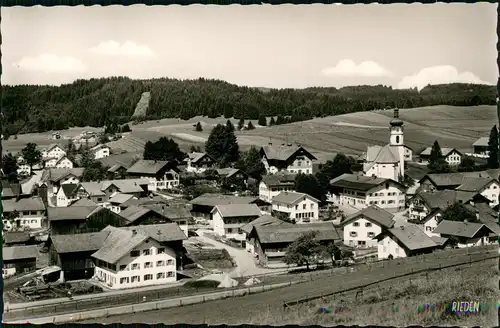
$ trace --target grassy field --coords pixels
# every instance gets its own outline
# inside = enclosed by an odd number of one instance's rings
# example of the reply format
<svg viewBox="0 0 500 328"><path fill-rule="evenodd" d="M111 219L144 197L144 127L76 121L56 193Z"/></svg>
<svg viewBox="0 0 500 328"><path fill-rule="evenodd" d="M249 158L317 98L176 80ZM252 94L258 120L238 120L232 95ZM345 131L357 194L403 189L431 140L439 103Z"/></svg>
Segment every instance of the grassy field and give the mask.
<svg viewBox="0 0 500 328"><path fill-rule="evenodd" d="M140 322L152 324L160 322L170 324L178 323L195 324L242 324L246 323L265 324L283 324L287 322L285 317L287 313L283 309L284 302L289 302L295 299L319 294L324 295L334 292L397 276L397 275L421 269L460 263L465 262L464 258L468 258L462 250L456 251L443 251L438 254L390 261L386 262L383 267L378 264L360 266L352 272L343 268L335 272L330 271L316 273L311 277L311 281L277 290L240 297L181 307L141 313L122 315L99 319L99 323L131 323ZM473 263L471 267L477 267L479 271L493 264L499 263L497 258L486 262ZM482 254L473 255L471 259L483 259L487 256L481 247ZM447 277L439 271L429 272L429 276ZM273 282L278 283L280 279L290 279L289 275L281 277L276 276ZM392 281L389 285L400 285L396 282ZM491 279L499 273L497 268L497 274L489 275ZM473 295L461 295L465 297L473 297ZM406 277L397 281L410 279Z"/></svg>

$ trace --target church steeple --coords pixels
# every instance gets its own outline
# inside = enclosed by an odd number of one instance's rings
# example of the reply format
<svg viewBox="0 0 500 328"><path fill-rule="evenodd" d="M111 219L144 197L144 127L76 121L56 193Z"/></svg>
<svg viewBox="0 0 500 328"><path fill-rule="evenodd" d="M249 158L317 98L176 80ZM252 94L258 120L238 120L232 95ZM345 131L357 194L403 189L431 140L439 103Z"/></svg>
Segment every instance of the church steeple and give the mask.
<svg viewBox="0 0 500 328"><path fill-rule="evenodd" d="M391 147L395 147L399 156L399 174L404 177L404 154L405 150L404 143L404 131L403 126L404 122L399 118L399 111L396 107L394 110L394 118L390 122L390 143L389 143Z"/></svg>

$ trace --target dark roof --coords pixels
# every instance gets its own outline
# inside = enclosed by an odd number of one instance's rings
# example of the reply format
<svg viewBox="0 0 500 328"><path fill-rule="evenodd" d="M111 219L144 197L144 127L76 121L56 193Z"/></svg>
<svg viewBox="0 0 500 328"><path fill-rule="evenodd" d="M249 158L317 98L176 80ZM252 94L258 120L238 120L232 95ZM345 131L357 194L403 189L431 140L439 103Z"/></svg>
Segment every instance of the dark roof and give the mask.
<svg viewBox="0 0 500 328"><path fill-rule="evenodd" d="M392 228L395 222L393 221L394 215L383 209L375 205L370 205L370 206L359 211L355 213L342 222L343 227L344 226L349 223L354 221L359 218L363 217L377 224L386 228Z"/></svg>
<svg viewBox="0 0 500 328"><path fill-rule="evenodd" d="M250 234L253 228L253 227L260 226L268 226L273 225L271 226L282 225L292 225L294 224L279 219L275 217L268 215L263 215L245 225L240 228L243 231L248 234Z"/></svg>
<svg viewBox="0 0 500 328"><path fill-rule="evenodd" d="M65 195L69 195L79 186L76 184L62 184L61 187Z"/></svg>
<svg viewBox="0 0 500 328"><path fill-rule="evenodd" d="M3 260L5 261L14 260L31 259L35 258L36 259L38 255L38 251L36 246L32 245L33 246L21 246L3 247L2 254L3 252Z"/></svg>
<svg viewBox="0 0 500 328"><path fill-rule="evenodd" d="M444 157L448 156L450 153L454 151L461 155L463 154L456 149L454 148L448 148L444 147L446 148L441 148L441 152ZM431 155L432 147L427 147L418 155L421 156L429 156Z"/></svg>
<svg viewBox="0 0 500 328"><path fill-rule="evenodd" d="M425 179L429 179L434 185L439 187L452 186L458 186L464 183L469 179L474 178L480 178L489 179L493 178L495 179L498 177L491 177L487 171L483 171L479 172L463 172L427 174L418 182L422 183Z"/></svg>
<svg viewBox="0 0 500 328"><path fill-rule="evenodd" d="M302 147L297 145L291 146L284 145L280 147L266 146L261 148L265 155L267 159L271 160L286 161L292 156L300 150L303 150L311 159L316 160L317 158Z"/></svg>
<svg viewBox="0 0 500 328"><path fill-rule="evenodd" d="M50 169L45 169L42 175L42 181L46 181L57 182L66 177L70 175L80 178L83 174L84 169L82 168L75 168L69 169L65 168L61 169L57 168L48 168Z"/></svg>
<svg viewBox="0 0 500 328"><path fill-rule="evenodd" d="M291 243L309 231L318 231L317 239L321 241L332 240L339 240L341 239L335 227L332 222L327 222L325 223L302 224L290 225L277 225L257 226L253 228L257 234L261 244L272 243Z"/></svg>
<svg viewBox="0 0 500 328"><path fill-rule="evenodd" d="M496 182L498 183L496 179L488 178L467 178L458 188L457 186L456 190L467 191L471 191L480 192L491 184L491 183Z"/></svg>
<svg viewBox="0 0 500 328"><path fill-rule="evenodd" d="M98 205L94 202L89 199L85 198L82 198L78 200L70 205L70 207L97 207Z"/></svg>
<svg viewBox="0 0 500 328"><path fill-rule="evenodd" d="M70 206L68 207L49 207L47 211L48 213L48 217L49 221L84 220L91 214L95 212L98 209L103 209L98 206Z"/></svg>
<svg viewBox="0 0 500 328"><path fill-rule="evenodd" d="M278 203L294 205L295 204L306 198L310 198L309 199L314 201L319 202L317 199L305 193L293 192L283 191L285 192L281 192L272 199L273 204L274 203Z"/></svg>
<svg viewBox="0 0 500 328"><path fill-rule="evenodd" d="M155 203L157 204L146 204L142 206L151 209L165 217L173 221L177 220L193 218L191 212L186 208L185 204L161 204Z"/></svg>
<svg viewBox="0 0 500 328"><path fill-rule="evenodd" d="M137 162L130 167L127 171L127 173L133 173L140 174L138 173L151 174L156 174L167 166L171 164L170 162L166 161L143 160L138 160Z"/></svg>
<svg viewBox="0 0 500 328"><path fill-rule="evenodd" d="M127 169L127 167L122 164L115 164L109 168L108 171L108 172L113 173L119 170L120 169L128 170Z"/></svg>
<svg viewBox="0 0 500 328"><path fill-rule="evenodd" d="M297 175L295 174L281 174L277 173L277 174L263 176L262 180L261 181L265 183L268 187L281 186L294 186L295 184L295 179Z"/></svg>
<svg viewBox="0 0 500 328"><path fill-rule="evenodd" d="M474 238L479 231L483 228L485 228L493 232L492 230L485 225L481 223L465 222L456 221L442 220L434 230L433 232L441 235L450 236L454 236L470 238Z"/></svg>
<svg viewBox="0 0 500 328"><path fill-rule="evenodd" d="M134 222L135 221L151 211L151 209L144 207L135 205L131 205L124 210L119 213L120 216L124 218L130 223Z"/></svg>
<svg viewBox="0 0 500 328"><path fill-rule="evenodd" d="M245 196L242 197L230 195L216 194L210 193L206 193L190 201L190 203L194 205L209 206L213 207L218 205L239 204L249 204L254 202L259 198L255 197Z"/></svg>
<svg viewBox="0 0 500 328"><path fill-rule="evenodd" d="M472 200L477 197L487 199L481 195L476 192L461 191L453 190L441 190L443 191L427 192L422 192L414 196L421 198L426 205L432 210L433 209L439 208L443 210L456 203L466 203Z"/></svg>
<svg viewBox="0 0 500 328"><path fill-rule="evenodd" d="M244 172L238 169L232 168L224 168L220 169L216 169L216 171L220 176L228 178L238 173L240 173L244 175L245 176L247 176L248 175Z"/></svg>
<svg viewBox="0 0 500 328"><path fill-rule="evenodd" d="M167 242L184 240L188 239L184 232L182 231L177 223L165 223L163 224L142 225L131 227L123 227L119 228L130 231L135 230L140 233L144 234L160 242Z"/></svg>
<svg viewBox="0 0 500 328"><path fill-rule="evenodd" d="M96 251L102 247L105 239L106 239L109 233L108 231L100 231L102 232L86 233L77 234L57 235L52 235L49 237L52 241L52 242L57 253L68 253L83 252Z"/></svg>
<svg viewBox="0 0 500 328"><path fill-rule="evenodd" d="M402 226L386 230L374 238L378 240L382 240L387 235L391 236L397 240L406 248L410 250L415 250L429 248L438 246L430 237L426 235L422 229L417 225L410 225Z"/></svg>
<svg viewBox="0 0 500 328"><path fill-rule="evenodd" d="M9 244L16 243L22 243L26 242L30 240L30 234L27 232L6 232L3 237L5 243Z"/></svg>
<svg viewBox="0 0 500 328"><path fill-rule="evenodd" d="M367 191L384 183L389 182L395 183L405 189L403 185L396 181L389 179L383 178L362 176L353 174L342 174L342 175L330 181L330 185L337 187L353 189L364 191Z"/></svg>

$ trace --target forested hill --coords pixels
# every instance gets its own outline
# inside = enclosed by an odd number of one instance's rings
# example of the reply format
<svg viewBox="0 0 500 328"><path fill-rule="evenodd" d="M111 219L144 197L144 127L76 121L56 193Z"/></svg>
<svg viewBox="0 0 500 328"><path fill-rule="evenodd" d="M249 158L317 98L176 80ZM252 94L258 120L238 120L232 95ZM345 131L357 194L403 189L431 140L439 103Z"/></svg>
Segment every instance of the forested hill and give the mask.
<svg viewBox="0 0 500 328"><path fill-rule="evenodd" d="M429 86L419 92L415 89L399 90L384 86L360 86L339 88L275 89L242 87L218 80L182 80L172 79L134 80L123 77L115 77L87 80L78 80L73 83L59 86L43 86L27 85L2 87L2 109L5 119L4 126L9 134L65 129L70 126L102 126L111 118L124 123L130 119L143 92L150 92L151 97L146 119L173 118L188 119L198 115L214 117L221 116L249 119L257 119L261 115L272 115L293 116L295 120L353 112L396 107L403 108L434 105L446 105L465 106L496 103L496 86L461 84L453 84Z"/></svg>

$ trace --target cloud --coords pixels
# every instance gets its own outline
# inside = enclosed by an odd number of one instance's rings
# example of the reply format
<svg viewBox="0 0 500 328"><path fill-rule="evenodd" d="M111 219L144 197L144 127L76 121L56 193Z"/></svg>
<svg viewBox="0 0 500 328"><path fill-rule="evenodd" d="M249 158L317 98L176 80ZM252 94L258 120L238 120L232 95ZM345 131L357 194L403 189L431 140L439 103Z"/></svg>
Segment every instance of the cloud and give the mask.
<svg viewBox="0 0 500 328"><path fill-rule="evenodd" d="M99 43L97 46L90 48L90 52L96 54L106 56L119 57L152 57L156 54L146 45L141 45L131 41L126 41L122 44L116 41L110 40Z"/></svg>
<svg viewBox="0 0 500 328"><path fill-rule="evenodd" d="M400 89L404 89L416 87L420 90L429 84L434 85L438 84L457 83L492 84L481 80L478 76L477 76L471 72L465 72L459 73L455 67L450 65L445 65L441 66L436 66L425 68L413 75L403 77L396 87Z"/></svg>
<svg viewBox="0 0 500 328"><path fill-rule="evenodd" d="M13 66L23 70L30 71L35 71L47 73L80 73L86 71L87 69L86 65L83 62L76 58L67 56L60 56L52 54L43 54L36 57L24 57L20 60L12 65Z"/></svg>
<svg viewBox="0 0 500 328"><path fill-rule="evenodd" d="M353 61L349 59L345 59L338 62L336 66L323 69L322 73L327 76L338 76L365 77L383 77L390 76L393 74L383 67L376 63L372 61L365 61L357 64Z"/></svg>

